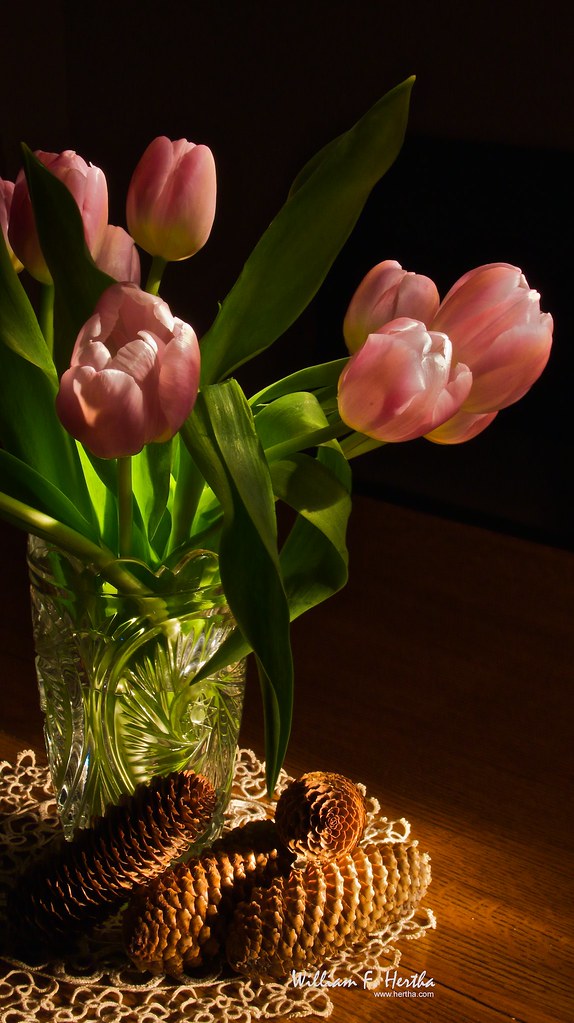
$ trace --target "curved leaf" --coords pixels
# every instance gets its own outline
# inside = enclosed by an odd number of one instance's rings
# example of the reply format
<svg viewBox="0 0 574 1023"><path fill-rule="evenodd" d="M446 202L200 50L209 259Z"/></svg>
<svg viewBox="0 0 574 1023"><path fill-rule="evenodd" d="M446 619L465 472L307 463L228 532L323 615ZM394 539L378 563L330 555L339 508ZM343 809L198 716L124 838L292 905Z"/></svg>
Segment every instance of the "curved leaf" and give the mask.
<svg viewBox="0 0 574 1023"><path fill-rule="evenodd" d="M266 387L252 397L249 401L250 406L255 410L261 405L271 402L285 395L300 391L312 392L326 388L335 388L340 376L348 362L348 356L340 359L317 365L311 366L295 372Z"/></svg>
<svg viewBox="0 0 574 1023"><path fill-rule="evenodd" d="M353 128L323 150L299 176L298 185L256 246L236 283L223 303L214 323L202 340L202 382L208 383L221 379L254 355L268 347L295 321L317 291L339 251L350 234L373 187L395 160L403 142L413 79L408 79L381 99Z"/></svg>
<svg viewBox="0 0 574 1023"><path fill-rule="evenodd" d="M53 382L57 384L57 376L54 364L31 304L11 263L2 231L0 231L0 342L8 347L21 357L36 366Z"/></svg>
<svg viewBox="0 0 574 1023"><path fill-rule="evenodd" d="M97 530L80 513L76 506L64 493L38 472L6 451L0 449L0 471L2 490L11 497L26 504L76 530L95 542L99 539Z"/></svg>
<svg viewBox="0 0 574 1023"><path fill-rule="evenodd" d="M291 725L293 694L293 671L289 632L289 610L280 574L273 493L268 468L247 402L238 384L232 379L224 384L208 387L199 394L193 413L186 422L182 433L192 457L222 505L223 519L219 552L221 579L229 606L245 639L256 655L264 709L267 786L272 793L286 751Z"/></svg>
<svg viewBox="0 0 574 1023"><path fill-rule="evenodd" d="M331 596L346 584L348 575L348 559L345 536L351 508L351 471L336 442L319 447L316 460L301 454L283 462L274 463L271 467L272 478L278 495L300 513L281 551L280 559L283 578L292 620Z"/></svg>
<svg viewBox="0 0 574 1023"><path fill-rule="evenodd" d="M38 366L16 354L11 348L0 344L0 439L5 449L43 476L75 502L82 515L89 521L94 521L94 516L75 444L58 419L55 408L56 384Z"/></svg>

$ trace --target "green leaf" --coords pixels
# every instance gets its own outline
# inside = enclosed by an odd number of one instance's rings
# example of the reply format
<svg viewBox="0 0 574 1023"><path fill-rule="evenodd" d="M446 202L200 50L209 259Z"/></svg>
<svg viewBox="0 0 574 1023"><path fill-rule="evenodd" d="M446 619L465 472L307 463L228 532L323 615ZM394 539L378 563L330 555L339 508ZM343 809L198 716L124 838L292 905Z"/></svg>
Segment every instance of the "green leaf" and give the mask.
<svg viewBox="0 0 574 1023"><path fill-rule="evenodd" d="M299 437L303 443L307 435L329 424L318 401L310 392L296 392L285 395L262 407L255 417L256 429L265 450L290 439L295 445Z"/></svg>
<svg viewBox="0 0 574 1023"><path fill-rule="evenodd" d="M0 231L0 342L10 348L18 355L39 368L52 382L57 383L57 375L52 358L32 307L11 262L2 231Z"/></svg>
<svg viewBox="0 0 574 1023"><path fill-rule="evenodd" d="M11 497L35 508L39 511L56 519L97 543L99 537L97 529L81 515L76 506L64 493L38 472L9 453L0 449L0 473L3 491Z"/></svg>
<svg viewBox="0 0 574 1023"><path fill-rule="evenodd" d="M68 188L34 157L27 146L23 146L24 165L42 251L55 285L55 321L54 360L60 376L68 368L73 347L80 329L89 318L101 294L115 281L97 268L86 246L82 218L78 207Z"/></svg>
<svg viewBox="0 0 574 1023"><path fill-rule="evenodd" d="M147 536L152 547L159 526L165 512L170 491L172 452L172 441L164 443L154 443L146 445L140 453L132 457L132 479L134 496L141 510L143 522L147 524Z"/></svg>
<svg viewBox="0 0 574 1023"><path fill-rule="evenodd" d="M265 719L266 774L269 791L273 791L286 750L290 730L293 695L293 672L289 633L289 612L279 567L274 499L269 472L248 405L238 384L232 379L224 384L208 387L199 394L193 414L183 428L183 437L195 462L224 508L220 547L220 574L227 600L242 633L257 658Z"/></svg>
<svg viewBox="0 0 574 1023"><path fill-rule="evenodd" d="M281 567L292 620L326 599L346 584L348 572L348 558L346 544L346 530L351 508L351 474L348 464L336 442L321 447L315 459L301 454L270 466L275 494L300 513L281 551Z"/></svg>
<svg viewBox="0 0 574 1023"><path fill-rule="evenodd" d="M281 552L280 561L291 621L333 595L346 584L348 573L348 558L345 539L348 520L351 509L351 471L336 442L321 446L315 459L305 455L296 455L291 459L275 463L269 468L277 497L283 500L298 512L298 517ZM240 659L250 652L251 648L241 631L237 630L228 637L215 656L202 670L206 675Z"/></svg>
<svg viewBox="0 0 574 1023"><path fill-rule="evenodd" d="M57 416L55 408L56 384L35 365L19 356L9 347L0 345L0 439L5 449L42 475L73 501L86 519L93 521L94 517L74 440L64 429Z"/></svg>
<svg viewBox="0 0 574 1023"><path fill-rule="evenodd" d="M326 389L336 389L339 378L349 360L345 357L340 359L321 364L303 368L268 386L253 396L248 402L255 412L259 406L269 403L285 395L301 391L311 392Z"/></svg>
<svg viewBox="0 0 574 1023"><path fill-rule="evenodd" d="M91 503L98 521L100 533L106 545L112 550L118 550L117 476L114 465L102 459L98 459L85 450L81 443L77 442L77 447ZM104 467L109 471L102 473Z"/></svg>
<svg viewBox="0 0 574 1023"><path fill-rule="evenodd" d="M221 379L247 360L270 345L295 321L317 291L338 253L349 236L373 187L395 160L403 141L413 79L408 79L381 99L353 128L327 147L309 164L296 181L297 186L251 254L238 280L225 300L214 323L202 340L202 381L208 383Z"/></svg>

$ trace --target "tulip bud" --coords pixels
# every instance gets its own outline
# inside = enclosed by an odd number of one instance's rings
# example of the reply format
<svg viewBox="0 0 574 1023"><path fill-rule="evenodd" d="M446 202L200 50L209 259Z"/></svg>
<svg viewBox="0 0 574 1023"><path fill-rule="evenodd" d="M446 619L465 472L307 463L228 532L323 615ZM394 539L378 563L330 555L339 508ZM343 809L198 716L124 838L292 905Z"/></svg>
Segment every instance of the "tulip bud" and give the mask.
<svg viewBox="0 0 574 1023"><path fill-rule="evenodd" d="M452 368L452 346L446 334L427 330L423 322L407 318L399 318L385 325L383 332L370 334L364 344L350 359L339 380L338 402L341 419L353 429L381 441L397 442L416 438L437 427L456 413L469 393L473 376L463 363Z"/></svg>
<svg viewBox="0 0 574 1023"><path fill-rule="evenodd" d="M65 428L96 455L104 458L121 457L138 453L147 443L166 441L179 430L194 405L199 383L200 358L197 338L191 326L174 317L164 300L140 290L135 284L114 284L103 293L92 316L80 331L73 351L70 368L63 374L56 402L57 412Z"/></svg>
<svg viewBox="0 0 574 1023"><path fill-rule="evenodd" d="M213 154L207 146L193 144L184 139L173 142L162 135L151 142L136 167L129 186L126 209L128 229L138 245L151 255L160 257L167 261L176 261L188 258L197 252L206 242L211 230L215 214L216 192L216 172Z"/></svg>
<svg viewBox="0 0 574 1023"><path fill-rule="evenodd" d="M13 194L14 190L14 183L6 180L0 179L0 225L12 264L18 274L23 269L23 265L15 255L10 245L8 238L8 227Z"/></svg>
<svg viewBox="0 0 574 1023"><path fill-rule="evenodd" d="M73 196L80 210L82 217L86 242L92 256L96 256L102 243L108 219L108 196L105 176L99 168L87 163L73 151L65 151L59 154L37 151L34 155L56 177L64 183ZM23 169L16 179L9 225L9 238L15 252L31 275L44 284L52 284L52 278L43 256L38 236L26 178Z"/></svg>
<svg viewBox="0 0 574 1023"><path fill-rule="evenodd" d="M396 260L386 260L373 267L365 277L354 294L344 319L343 332L347 347L352 354L359 349L369 334L378 332L387 322L405 316L429 324L439 307L439 296L436 286L432 280L424 276L403 270Z"/></svg>
<svg viewBox="0 0 574 1023"><path fill-rule="evenodd" d="M134 242L130 235L121 227L117 226L107 225L102 244L96 258L96 263L99 268L117 281L124 282L131 282L139 285L141 279L140 258Z"/></svg>
<svg viewBox="0 0 574 1023"><path fill-rule="evenodd" d="M447 294L431 324L432 329L446 333L451 340L456 359L469 366L473 376L472 389L463 406L463 412L479 414L497 411L519 400L539 377L548 361L552 342L553 321L551 315L540 312L540 295L531 289L519 268L503 263L481 266L464 275Z"/></svg>

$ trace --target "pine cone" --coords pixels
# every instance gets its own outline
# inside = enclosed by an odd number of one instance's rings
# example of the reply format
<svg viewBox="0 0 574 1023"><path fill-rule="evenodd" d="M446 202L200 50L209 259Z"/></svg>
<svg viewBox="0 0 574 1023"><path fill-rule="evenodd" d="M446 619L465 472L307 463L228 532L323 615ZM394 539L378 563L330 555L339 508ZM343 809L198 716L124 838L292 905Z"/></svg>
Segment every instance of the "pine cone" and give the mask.
<svg viewBox="0 0 574 1023"><path fill-rule="evenodd" d="M222 952L227 928L237 902L250 898L251 888L266 886L276 877L288 875L294 858L280 843L273 821L256 821L231 831L198 857L169 869L144 889L134 893L124 917L124 937L127 954L138 969L157 975L163 972L180 979L186 971L208 965Z"/></svg>
<svg viewBox="0 0 574 1023"><path fill-rule="evenodd" d="M358 847L353 852L328 861L310 861L304 868L292 870L288 878L278 878L269 887L254 890L249 901L242 902L236 909L228 934L226 949L229 962L235 970L259 977L283 978L293 969L297 971L325 962L339 949L365 941L371 932L385 928L412 913L425 893L430 881L430 860L428 854L419 852L417 843L382 844Z"/></svg>
<svg viewBox="0 0 574 1023"><path fill-rule="evenodd" d="M188 848L206 830L215 808L216 794L208 779L189 771L154 778L149 785L140 785L132 796L123 797L120 805L109 807L104 816L94 821L92 827L77 831L73 840L33 864L20 878L9 899L8 914L21 941L35 940L63 946L80 931L92 927L121 906L135 885L156 876Z"/></svg>
<svg viewBox="0 0 574 1023"><path fill-rule="evenodd" d="M366 816L365 800L359 788L343 775L327 772L312 772L289 784L280 797L276 809L275 819L280 837L288 848L309 858L327 859L349 852L357 846L364 832Z"/></svg>

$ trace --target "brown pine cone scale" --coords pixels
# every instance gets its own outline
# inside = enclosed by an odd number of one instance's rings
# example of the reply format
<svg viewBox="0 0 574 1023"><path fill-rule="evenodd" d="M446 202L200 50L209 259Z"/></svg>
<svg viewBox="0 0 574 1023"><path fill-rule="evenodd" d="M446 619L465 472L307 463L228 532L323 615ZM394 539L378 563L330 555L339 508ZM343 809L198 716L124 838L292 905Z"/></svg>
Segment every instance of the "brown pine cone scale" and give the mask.
<svg viewBox="0 0 574 1023"><path fill-rule="evenodd" d="M294 858L280 843L273 821L254 821L231 831L198 857L177 865L166 871L145 888L134 893L124 916L124 938L127 954L138 969L157 975L164 973L179 979L188 971L210 965L222 953L227 929L236 904L250 898L253 887L267 886L274 878L288 875Z"/></svg>
<svg viewBox="0 0 574 1023"><path fill-rule="evenodd" d="M28 939L41 943L63 945L73 940L80 930L87 930L118 909L127 899L134 886L156 876L195 842L208 827L216 804L215 790L207 779L192 772L177 772L164 777L156 777L147 785L139 785L133 795L124 797L119 805L110 807L91 827L78 831L72 840L32 864L20 878L9 899L8 913L19 942L25 944Z"/></svg>
<svg viewBox="0 0 574 1023"><path fill-rule="evenodd" d="M336 950L365 941L370 933L386 928L397 921L412 914L430 884L430 860L428 854L420 852L416 842L362 846L334 860L311 860L304 868L294 868L288 878L277 878L269 887L254 889L250 901L242 902L236 909L229 931L226 947L228 961L236 971L259 977L284 978L293 969L299 971L328 961Z"/></svg>

